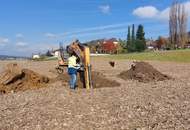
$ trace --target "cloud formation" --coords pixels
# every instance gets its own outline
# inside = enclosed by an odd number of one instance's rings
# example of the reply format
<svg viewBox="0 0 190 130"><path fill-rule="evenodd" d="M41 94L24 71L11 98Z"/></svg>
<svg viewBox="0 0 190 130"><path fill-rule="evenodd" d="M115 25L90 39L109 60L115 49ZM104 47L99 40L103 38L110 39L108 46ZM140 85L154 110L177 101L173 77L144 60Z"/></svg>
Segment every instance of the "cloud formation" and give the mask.
<svg viewBox="0 0 190 130"><path fill-rule="evenodd" d="M8 38L0 37L0 45L7 45L5 44L9 43L9 39Z"/></svg>
<svg viewBox="0 0 190 130"><path fill-rule="evenodd" d="M126 28L131 24L136 22L125 22L127 23L122 23L112 24L108 25L100 26L85 28L79 30L75 30L68 32L58 34L52 33L45 33L44 36L50 38L58 38L67 37L71 37L75 35L79 36L78 35L88 34L90 35L94 33L101 33L102 35L102 31L104 34L107 30L111 31L109 30L116 30Z"/></svg>
<svg viewBox="0 0 190 130"><path fill-rule="evenodd" d="M104 14L109 14L111 10L111 9L110 5L100 5L99 7L100 11Z"/></svg>
<svg viewBox="0 0 190 130"><path fill-rule="evenodd" d="M140 7L136 9L133 11L133 15L135 15L142 18L152 18L156 16L157 14L158 16L159 11L156 7L152 6L143 6L145 7Z"/></svg>
<svg viewBox="0 0 190 130"><path fill-rule="evenodd" d="M45 36L49 38L56 38L58 36L56 34L50 33L46 33Z"/></svg>
<svg viewBox="0 0 190 130"><path fill-rule="evenodd" d="M17 33L19 34L16 34L16 38L23 38L25 36L21 33Z"/></svg>
<svg viewBox="0 0 190 130"><path fill-rule="evenodd" d="M22 41L16 43L17 48L18 47L26 47L28 44L25 42L20 42Z"/></svg>
<svg viewBox="0 0 190 130"><path fill-rule="evenodd" d="M160 10L153 6L146 6L142 7L139 7L133 10L133 15L134 15L141 18L147 18L152 19L152 18L160 20L167 21L169 20L169 15L170 7L165 8L164 10ZM181 3L185 6L186 12L190 12L190 1L186 1L188 2ZM188 13L189 18L190 17L190 13Z"/></svg>

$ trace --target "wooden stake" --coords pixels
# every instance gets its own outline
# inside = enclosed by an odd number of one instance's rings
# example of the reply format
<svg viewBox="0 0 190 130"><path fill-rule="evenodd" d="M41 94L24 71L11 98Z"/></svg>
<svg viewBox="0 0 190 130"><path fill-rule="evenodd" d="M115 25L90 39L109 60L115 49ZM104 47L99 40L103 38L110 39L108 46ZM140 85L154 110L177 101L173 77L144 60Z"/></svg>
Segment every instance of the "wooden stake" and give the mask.
<svg viewBox="0 0 190 130"><path fill-rule="evenodd" d="M90 64L90 51L88 47L85 47L84 54L85 52L84 57L85 55L84 60L85 64L84 62L85 66L83 67L85 67L84 72L85 70L85 85L86 89L90 89L89 80L89 71L88 71Z"/></svg>

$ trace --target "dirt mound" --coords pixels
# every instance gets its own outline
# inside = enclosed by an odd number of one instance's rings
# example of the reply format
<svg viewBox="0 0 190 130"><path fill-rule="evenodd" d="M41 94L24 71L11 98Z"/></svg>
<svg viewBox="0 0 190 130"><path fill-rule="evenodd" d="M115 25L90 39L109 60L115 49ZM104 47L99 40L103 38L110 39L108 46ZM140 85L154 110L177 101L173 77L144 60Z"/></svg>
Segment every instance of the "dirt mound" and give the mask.
<svg viewBox="0 0 190 130"><path fill-rule="evenodd" d="M49 82L49 78L41 75L31 70L27 69L22 69L15 63L10 63L12 64L8 64L5 69L4 72L1 73L0 80L0 93L5 93L12 92L23 91L29 89L33 89L43 87Z"/></svg>
<svg viewBox="0 0 190 130"><path fill-rule="evenodd" d="M92 75L92 80L93 88L97 88L110 87L116 87L120 86L120 83L117 82L113 80L110 80L106 78L105 77L104 75L98 72L94 72L93 70ZM70 78L68 74L66 73L62 73L64 74L59 74L56 78L55 80L58 81L62 81L64 83L69 83ZM79 88L83 88L84 85L83 84L82 79L80 79L79 73L77 76L77 87Z"/></svg>
<svg viewBox="0 0 190 130"><path fill-rule="evenodd" d="M121 72L118 76L121 78L125 80L130 79L138 80L140 82L146 82L157 81L161 81L171 79L169 76L163 74L154 68L153 67L153 66L148 63L144 62L134 62L131 66L131 68L129 70Z"/></svg>

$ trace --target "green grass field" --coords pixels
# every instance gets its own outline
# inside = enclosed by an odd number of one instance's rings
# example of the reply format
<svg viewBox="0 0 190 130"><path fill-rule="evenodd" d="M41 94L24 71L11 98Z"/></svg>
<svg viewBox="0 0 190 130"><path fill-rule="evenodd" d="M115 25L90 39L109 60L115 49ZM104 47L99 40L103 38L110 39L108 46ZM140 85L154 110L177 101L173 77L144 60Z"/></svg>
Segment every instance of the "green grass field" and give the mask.
<svg viewBox="0 0 190 130"><path fill-rule="evenodd" d="M188 49L184 50L180 50L166 51L149 52L138 53L122 54L117 55L105 56L113 59L121 59L138 60L147 60L164 61L181 62L190 62L190 50Z"/></svg>

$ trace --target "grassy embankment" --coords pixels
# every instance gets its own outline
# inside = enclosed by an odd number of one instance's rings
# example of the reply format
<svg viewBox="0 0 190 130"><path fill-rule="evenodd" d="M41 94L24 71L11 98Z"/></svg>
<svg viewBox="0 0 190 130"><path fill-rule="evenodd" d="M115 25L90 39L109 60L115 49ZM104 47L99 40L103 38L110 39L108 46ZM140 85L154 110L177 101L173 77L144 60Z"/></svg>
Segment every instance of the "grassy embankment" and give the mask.
<svg viewBox="0 0 190 130"><path fill-rule="evenodd" d="M180 62L190 63L190 50L188 49L184 50L180 50L166 51L149 52L137 53L123 54L115 55L105 56L112 59L121 59L138 60L148 60L163 61Z"/></svg>

